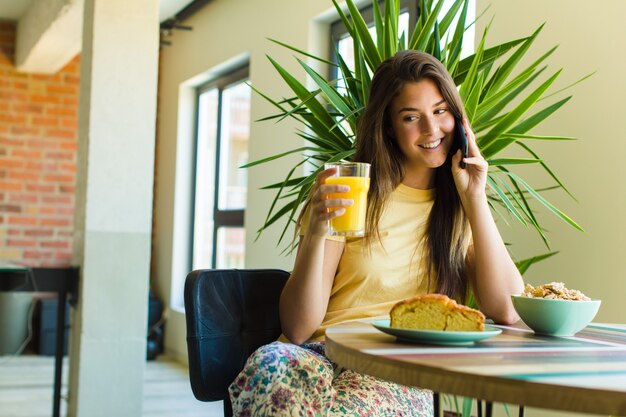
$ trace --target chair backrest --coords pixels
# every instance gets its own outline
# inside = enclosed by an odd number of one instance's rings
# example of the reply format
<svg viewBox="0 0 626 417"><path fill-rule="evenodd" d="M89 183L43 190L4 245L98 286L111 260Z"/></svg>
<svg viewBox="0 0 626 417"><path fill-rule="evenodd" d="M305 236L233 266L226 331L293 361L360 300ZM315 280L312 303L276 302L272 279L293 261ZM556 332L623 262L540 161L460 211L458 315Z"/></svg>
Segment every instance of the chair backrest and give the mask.
<svg viewBox="0 0 626 417"><path fill-rule="evenodd" d="M184 293L186 316L190 380L194 396L201 401L215 401L227 399L228 395L227 389L241 370L250 354L260 346L276 340L281 332L279 316L279 296L289 275L286 271L275 269L241 270L230 269L226 270L197 270L189 273L186 279Z"/></svg>

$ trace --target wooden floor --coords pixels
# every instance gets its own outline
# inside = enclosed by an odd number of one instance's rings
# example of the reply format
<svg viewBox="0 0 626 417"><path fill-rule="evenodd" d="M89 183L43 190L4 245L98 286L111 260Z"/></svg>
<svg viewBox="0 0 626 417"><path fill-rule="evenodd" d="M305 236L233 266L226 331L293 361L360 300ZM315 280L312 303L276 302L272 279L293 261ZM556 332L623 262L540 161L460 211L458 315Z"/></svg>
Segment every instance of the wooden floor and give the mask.
<svg viewBox="0 0 626 417"><path fill-rule="evenodd" d="M50 417L52 409L53 375L54 363L52 357L32 355L23 355L15 357L0 356L0 417ZM163 417L167 416L196 417L219 417L223 415L221 402L202 403L196 400L191 391L188 378L188 371L185 366L161 356L156 361L148 361L144 378L144 390L143 417ZM64 366L61 415L66 416L67 368L67 360L64 360Z"/></svg>

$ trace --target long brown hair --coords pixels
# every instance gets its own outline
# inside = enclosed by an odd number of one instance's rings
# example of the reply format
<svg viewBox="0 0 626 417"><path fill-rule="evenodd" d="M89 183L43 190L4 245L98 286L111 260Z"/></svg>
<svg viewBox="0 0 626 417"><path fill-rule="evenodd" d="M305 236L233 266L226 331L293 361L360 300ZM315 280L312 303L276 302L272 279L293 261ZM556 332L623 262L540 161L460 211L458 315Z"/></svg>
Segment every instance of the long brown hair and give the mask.
<svg viewBox="0 0 626 417"><path fill-rule="evenodd" d="M391 105L406 83L429 79L437 85L451 112L458 118L464 118L464 107L453 80L444 66L434 57L421 51L408 50L400 52L383 62L377 69L372 80L369 99L357 127L355 161L371 163L371 184L369 192L366 225L366 238L369 245L375 237L379 239L378 224L387 199L404 178L405 157L394 140L390 114ZM435 170L435 198L424 237L417 237L424 240L428 268L429 290L432 274L436 276L436 291L462 302L467 298L468 288L465 270L464 245L468 231L467 221L454 182L451 170L451 154L445 163Z"/></svg>

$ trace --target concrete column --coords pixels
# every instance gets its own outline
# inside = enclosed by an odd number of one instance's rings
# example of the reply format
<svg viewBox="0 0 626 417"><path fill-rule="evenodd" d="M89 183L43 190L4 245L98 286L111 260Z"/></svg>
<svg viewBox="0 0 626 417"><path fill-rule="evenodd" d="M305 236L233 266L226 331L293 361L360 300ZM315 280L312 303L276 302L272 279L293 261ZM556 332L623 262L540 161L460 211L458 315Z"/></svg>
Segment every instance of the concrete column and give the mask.
<svg viewBox="0 0 626 417"><path fill-rule="evenodd" d="M76 263L81 267L79 303L73 318L70 356L69 415L82 417L113 416L140 416L142 409L143 377L146 352L147 304L149 285L153 176L158 60L158 0L85 0L82 44L76 217L74 250Z"/></svg>

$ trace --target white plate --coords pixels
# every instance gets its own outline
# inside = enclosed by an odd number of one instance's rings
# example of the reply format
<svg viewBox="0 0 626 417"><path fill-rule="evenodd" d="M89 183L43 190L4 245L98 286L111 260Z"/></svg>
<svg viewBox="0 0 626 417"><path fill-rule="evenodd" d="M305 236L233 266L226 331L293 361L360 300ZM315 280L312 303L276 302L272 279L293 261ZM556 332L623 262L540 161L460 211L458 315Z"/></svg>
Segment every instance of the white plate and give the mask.
<svg viewBox="0 0 626 417"><path fill-rule="evenodd" d="M397 328L390 327L390 320L378 320L372 322L372 325L381 331L394 336L402 340L420 343L448 345L465 345L474 343L476 341L487 339L495 336L501 333L501 329L492 326L486 325L484 331L449 331L427 330L417 330Z"/></svg>

